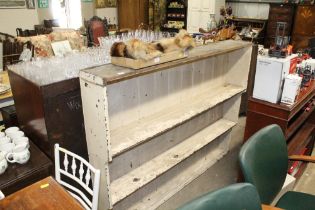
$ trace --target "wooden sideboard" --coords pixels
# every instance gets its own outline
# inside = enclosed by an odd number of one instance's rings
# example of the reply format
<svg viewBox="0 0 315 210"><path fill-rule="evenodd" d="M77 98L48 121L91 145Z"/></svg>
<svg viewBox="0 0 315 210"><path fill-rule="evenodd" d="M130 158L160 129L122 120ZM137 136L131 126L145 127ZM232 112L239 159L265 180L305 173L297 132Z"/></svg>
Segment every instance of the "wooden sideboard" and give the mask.
<svg viewBox="0 0 315 210"><path fill-rule="evenodd" d="M248 104L247 117L244 138L245 141L256 132L260 129L271 124L278 124L282 129L285 135L287 142L289 155L300 154L298 153L304 152L304 154L310 154L312 150L314 141L315 117L315 81L313 81L309 87L302 89L295 104L291 106L289 106L282 104L275 104L256 99L252 97L249 97ZM303 166L302 166L296 176L298 176L303 170ZM292 162L288 165L291 166Z"/></svg>

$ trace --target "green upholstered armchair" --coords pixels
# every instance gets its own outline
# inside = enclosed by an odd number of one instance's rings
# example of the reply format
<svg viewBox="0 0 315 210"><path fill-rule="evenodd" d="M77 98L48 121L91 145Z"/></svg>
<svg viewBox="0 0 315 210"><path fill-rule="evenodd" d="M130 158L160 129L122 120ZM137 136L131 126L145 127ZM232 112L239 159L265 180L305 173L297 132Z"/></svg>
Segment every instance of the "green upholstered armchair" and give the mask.
<svg viewBox="0 0 315 210"><path fill-rule="evenodd" d="M256 189L252 184L246 183L241 183L237 184L234 184L224 188L208 193L186 204L178 209L176 210L260 210L262 209L260 201L259 196Z"/></svg>
<svg viewBox="0 0 315 210"><path fill-rule="evenodd" d="M304 156L296 156L288 157L286 141L281 129L278 125L270 125L256 132L242 147L239 156L240 165L246 182L253 184L257 189L262 203L266 204L270 204L282 188L287 174L288 164L289 159L308 161L315 161L315 158ZM303 193L289 191L282 196L276 205L277 207L289 210L308 210L315 209L315 196Z"/></svg>

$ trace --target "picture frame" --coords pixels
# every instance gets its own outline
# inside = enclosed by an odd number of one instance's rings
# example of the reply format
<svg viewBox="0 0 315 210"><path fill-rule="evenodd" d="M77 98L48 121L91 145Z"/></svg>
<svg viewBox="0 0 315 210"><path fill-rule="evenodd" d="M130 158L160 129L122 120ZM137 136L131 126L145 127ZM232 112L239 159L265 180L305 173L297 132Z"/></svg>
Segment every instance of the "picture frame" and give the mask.
<svg viewBox="0 0 315 210"><path fill-rule="evenodd" d="M70 44L68 40L63 40L65 41L52 42L51 45L55 56L61 56L61 57L68 53L72 52L72 50Z"/></svg>
<svg viewBox="0 0 315 210"><path fill-rule="evenodd" d="M26 8L26 1L24 0L0 0L0 9L17 9Z"/></svg>
<svg viewBox="0 0 315 210"><path fill-rule="evenodd" d="M117 7L117 0L96 0L96 8L104 8Z"/></svg>
<svg viewBox="0 0 315 210"><path fill-rule="evenodd" d="M27 9L35 9L35 0L26 0L26 3Z"/></svg>
<svg viewBox="0 0 315 210"><path fill-rule="evenodd" d="M49 8L49 1L47 0L38 0L38 8Z"/></svg>

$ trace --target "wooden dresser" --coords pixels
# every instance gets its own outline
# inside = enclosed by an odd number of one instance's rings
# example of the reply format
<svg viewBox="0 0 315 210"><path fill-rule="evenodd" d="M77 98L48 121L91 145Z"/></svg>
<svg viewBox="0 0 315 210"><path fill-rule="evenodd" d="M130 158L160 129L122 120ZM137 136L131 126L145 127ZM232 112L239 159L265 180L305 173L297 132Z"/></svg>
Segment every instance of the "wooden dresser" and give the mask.
<svg viewBox="0 0 315 210"><path fill-rule="evenodd" d="M294 47L294 51L302 48L307 48L308 46L308 40L312 38L315 38L315 5L299 5L297 8L295 15L295 21L292 33L292 43Z"/></svg>
<svg viewBox="0 0 315 210"><path fill-rule="evenodd" d="M273 44L275 39L277 24L277 22L286 22L287 24L286 30L285 33L286 36L290 36L292 30L294 13L295 9L295 6L291 4L270 4L269 16L268 21L264 45L268 49L272 43Z"/></svg>
<svg viewBox="0 0 315 210"><path fill-rule="evenodd" d="M244 139L245 141L256 132L260 129L271 124L278 124L282 129L285 135L287 142L289 155L304 153L305 154L310 154L312 150L314 141L315 117L315 82L314 80L308 88L302 89L295 104L292 106L287 106L283 104L275 104L260 100L250 97L248 101L248 107L247 116ZM304 164L296 174L297 177L302 172L305 165ZM292 166L293 162L288 165Z"/></svg>

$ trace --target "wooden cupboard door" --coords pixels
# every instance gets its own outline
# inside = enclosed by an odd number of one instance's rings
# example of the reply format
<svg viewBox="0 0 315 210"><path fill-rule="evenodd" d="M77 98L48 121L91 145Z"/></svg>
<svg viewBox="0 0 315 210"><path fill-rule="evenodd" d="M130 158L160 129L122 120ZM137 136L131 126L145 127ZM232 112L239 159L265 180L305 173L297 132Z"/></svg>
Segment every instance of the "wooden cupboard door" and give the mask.
<svg viewBox="0 0 315 210"><path fill-rule="evenodd" d="M144 25L148 25L148 1L146 0L118 0L118 18L119 28L122 29L126 28L129 29L137 29L142 22Z"/></svg>
<svg viewBox="0 0 315 210"><path fill-rule="evenodd" d="M306 48L308 47L308 40L315 37L315 6L313 5L299 5L296 12L295 17L295 21L292 34L292 43L295 51L296 50Z"/></svg>
<svg viewBox="0 0 315 210"><path fill-rule="evenodd" d="M119 28L123 29L125 28L129 28L133 29L137 27L137 19L138 14L136 13L138 5L137 0L118 0L118 18Z"/></svg>

